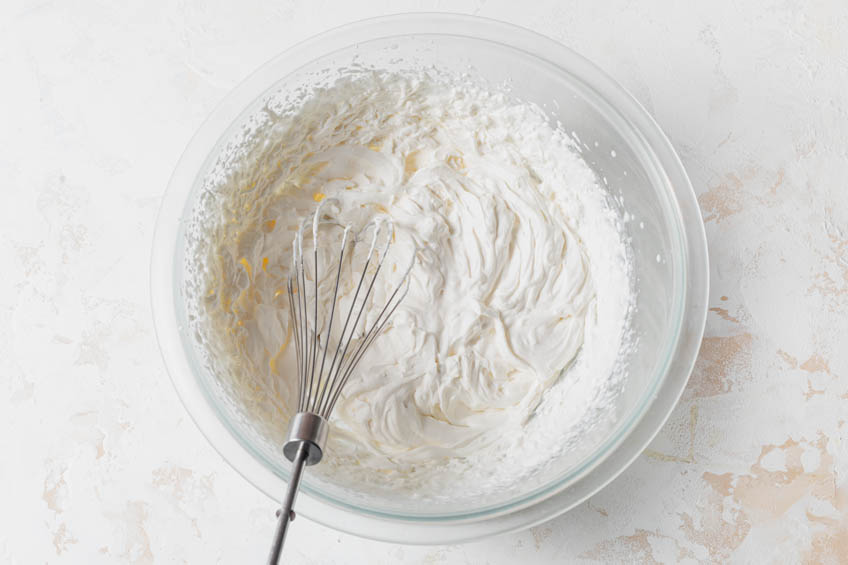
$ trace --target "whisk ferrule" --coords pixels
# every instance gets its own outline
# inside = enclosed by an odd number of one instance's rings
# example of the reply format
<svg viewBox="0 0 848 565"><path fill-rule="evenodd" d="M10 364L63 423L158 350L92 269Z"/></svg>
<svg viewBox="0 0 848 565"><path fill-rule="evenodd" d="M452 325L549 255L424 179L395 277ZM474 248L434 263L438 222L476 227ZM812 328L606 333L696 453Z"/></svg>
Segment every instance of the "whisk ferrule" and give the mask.
<svg viewBox="0 0 848 565"><path fill-rule="evenodd" d="M327 420L316 414L309 412L299 412L292 419L289 426L287 441L283 449L283 453L288 460L294 462L299 446L306 444L307 455L305 461L305 465L310 466L320 462L323 456L323 451L327 440L329 428Z"/></svg>

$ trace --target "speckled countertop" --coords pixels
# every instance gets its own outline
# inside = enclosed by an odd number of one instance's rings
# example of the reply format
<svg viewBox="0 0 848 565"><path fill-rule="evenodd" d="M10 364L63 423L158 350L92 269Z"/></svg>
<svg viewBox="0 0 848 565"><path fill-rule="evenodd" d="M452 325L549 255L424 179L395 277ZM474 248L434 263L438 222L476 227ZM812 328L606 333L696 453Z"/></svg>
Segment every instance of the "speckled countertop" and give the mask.
<svg viewBox="0 0 848 565"><path fill-rule="evenodd" d="M592 562L848 562L848 28L848 6L843 2L521 2L325 2L321 1L11 2L0 5L0 384L0 563L260 563L267 549L274 505L236 474L205 441L179 404L158 354L148 303L148 263L155 215L170 172L189 138L217 102L252 69L296 41L350 20L406 9L451 9L510 21L549 35L592 59L633 92L668 133L690 173L705 218L711 254L710 312L699 362L680 404L650 448L609 487L565 516L524 532L459 546L408 547L361 540L301 519L286 548L290 563L481 564Z"/></svg>

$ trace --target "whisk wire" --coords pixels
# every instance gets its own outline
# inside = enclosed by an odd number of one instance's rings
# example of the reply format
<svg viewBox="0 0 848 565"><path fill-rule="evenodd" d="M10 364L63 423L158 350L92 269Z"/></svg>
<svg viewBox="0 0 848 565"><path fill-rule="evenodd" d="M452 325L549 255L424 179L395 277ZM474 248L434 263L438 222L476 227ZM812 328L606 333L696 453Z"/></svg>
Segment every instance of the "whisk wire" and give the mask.
<svg viewBox="0 0 848 565"><path fill-rule="evenodd" d="M296 244L300 252L294 256L301 262L298 269L296 265L296 276L299 277L298 288L298 292L302 304L301 315L301 325L304 362L303 372L299 373L299 378L300 386L303 390L302 399L302 403L299 407L299 411L305 408L305 404L309 393L306 389L306 385L304 376L309 373L309 355L308 324L308 315L305 276L305 271L302 250L302 231L299 231L296 240Z"/></svg>
<svg viewBox="0 0 848 565"><path fill-rule="evenodd" d="M369 331L363 337L360 342L357 350L353 354L346 370L344 371L331 401L325 410L326 414L331 414L342 389L353 372L368 348L382 331L391 316L405 297L409 289L409 285L407 280L405 291L399 299L382 319L381 318L399 291L400 287L395 290L389 300L383 308Z"/></svg>
<svg viewBox="0 0 848 565"><path fill-rule="evenodd" d="M315 381L315 393L313 393L312 387L312 383L317 363L317 359L319 340L318 311L319 294L318 291L319 275L318 268L318 227L320 219L320 205L313 218L313 244L314 266L315 269L313 281L314 285L314 298L313 303L314 307L313 342L313 347L312 370L310 376L310 399L314 405L314 398L320 385L321 373L318 373L318 377ZM310 411L314 411L313 407Z"/></svg>
<svg viewBox="0 0 848 565"><path fill-rule="evenodd" d="M335 372L331 371L328 375L328 382L332 381L331 391L339 391L342 385L338 379L347 358L349 364L350 359L346 357L348 349L353 341L355 332L373 289L383 263L389 245L387 245L368 284L366 292L351 329L350 335L346 338L343 330L340 343L344 343L344 347L341 353L339 366L335 367ZM356 307L359 293L366 278L380 232L380 224L376 224L368 255L361 274L356 293L349 309L345 327ZM319 414L324 415L325 411L319 408ZM336 396L333 392L328 398ZM326 411L327 417L330 412Z"/></svg>
<svg viewBox="0 0 848 565"><path fill-rule="evenodd" d="M292 280L290 276L287 282L287 292L289 300L290 312L290 318L295 342L296 364L299 376L302 369L300 331L299 332L298 310L295 306L295 301L294 296ZM302 404L303 388L301 384L300 378L298 378L298 392L297 396L298 400L298 410Z"/></svg>
<svg viewBox="0 0 848 565"><path fill-rule="evenodd" d="M319 375L323 374L326 359L329 347L331 331L334 319L334 315L336 306L336 299L332 302L325 342L324 350ZM342 241L334 288L334 296L338 296L338 292L347 239L349 232L349 228L345 228ZM313 403L313 412L315 405L321 406L328 387L327 385L330 381L330 375L332 375L336 352L328 372L328 378L326 379L317 402Z"/></svg>

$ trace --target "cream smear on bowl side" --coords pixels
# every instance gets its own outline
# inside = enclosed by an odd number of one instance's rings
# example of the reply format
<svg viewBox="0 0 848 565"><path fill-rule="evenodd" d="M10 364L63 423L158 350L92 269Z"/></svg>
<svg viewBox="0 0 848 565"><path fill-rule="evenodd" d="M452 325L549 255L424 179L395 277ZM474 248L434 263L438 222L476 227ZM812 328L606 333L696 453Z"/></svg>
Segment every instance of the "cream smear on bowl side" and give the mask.
<svg viewBox="0 0 848 565"><path fill-rule="evenodd" d="M296 364L285 291L295 231L323 200L331 201L338 221L360 227L376 216L391 218L397 237L387 264L394 273L416 255L409 294L350 379L334 412L326 460L309 471L328 483L354 491L427 499L474 498L496 489L513 489L518 479L550 464L563 450L574 450L588 434L602 434L614 419L614 398L625 374L617 362L628 343L627 319L634 295L621 222L592 172L564 133L550 124L539 108L434 72L412 74L366 73L317 91L292 115L273 114L261 140L234 174L216 188L216 209L204 229L205 247L195 325L222 380L262 433L282 443L296 388ZM389 276L378 279L377 298L393 290L396 280Z"/></svg>

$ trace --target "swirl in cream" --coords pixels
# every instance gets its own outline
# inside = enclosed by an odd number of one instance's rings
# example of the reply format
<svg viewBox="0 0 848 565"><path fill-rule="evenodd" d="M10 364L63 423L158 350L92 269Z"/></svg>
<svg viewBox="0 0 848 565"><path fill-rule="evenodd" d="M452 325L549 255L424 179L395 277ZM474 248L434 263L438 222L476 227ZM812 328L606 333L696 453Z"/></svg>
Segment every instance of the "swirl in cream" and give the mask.
<svg viewBox="0 0 848 565"><path fill-rule="evenodd" d="M470 86L451 86L423 78L375 75L341 83L317 95L292 117L277 116L266 141L245 159L245 165L222 190L219 223L211 227L203 329L214 355L225 359L234 382L253 396L257 417L280 424L289 416L296 372L284 289L295 231L325 198L334 200L338 221L360 227L376 216L388 216L397 236L387 260L388 272L397 273L417 253L407 297L350 379L333 414L329 463L322 472L339 483L374 482L387 473L419 491L438 475L441 463L494 459L493 446L519 438L544 396L579 355L587 332L599 328L597 300L619 304L602 323L610 341L595 340L588 355L614 358L621 342L629 290L620 229L593 175L563 134L549 125L540 111ZM388 275L378 278L377 302L395 287L398 278ZM342 302L350 299L352 284L342 288ZM600 288L595 279L599 274L609 278Z"/></svg>

